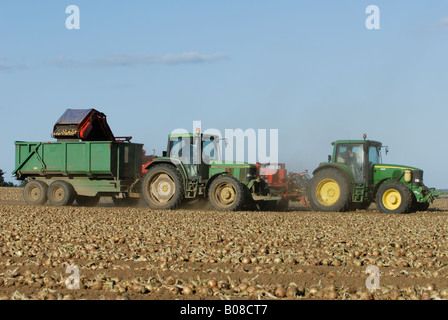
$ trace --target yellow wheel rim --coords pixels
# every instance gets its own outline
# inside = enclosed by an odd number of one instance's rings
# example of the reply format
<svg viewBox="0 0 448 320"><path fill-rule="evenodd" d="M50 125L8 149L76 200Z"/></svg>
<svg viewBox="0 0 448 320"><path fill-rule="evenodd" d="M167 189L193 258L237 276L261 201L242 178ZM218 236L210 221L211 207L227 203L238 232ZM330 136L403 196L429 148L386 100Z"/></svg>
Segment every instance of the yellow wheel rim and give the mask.
<svg viewBox="0 0 448 320"><path fill-rule="evenodd" d="M401 205L402 201L401 195L400 194L397 190L393 189L389 189L383 194L382 199L383 205L389 210L395 210Z"/></svg>
<svg viewBox="0 0 448 320"><path fill-rule="evenodd" d="M339 184L335 181L331 179L323 179L318 185L316 189L316 193L318 201L322 204L328 206L330 206L336 203L340 197L340 189Z"/></svg>

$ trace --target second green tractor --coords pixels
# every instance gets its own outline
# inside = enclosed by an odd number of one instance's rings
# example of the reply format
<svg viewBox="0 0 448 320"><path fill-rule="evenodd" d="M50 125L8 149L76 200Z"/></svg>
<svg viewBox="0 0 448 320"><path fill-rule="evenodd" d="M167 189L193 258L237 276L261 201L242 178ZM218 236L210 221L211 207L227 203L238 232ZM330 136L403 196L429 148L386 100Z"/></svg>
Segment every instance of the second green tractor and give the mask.
<svg viewBox="0 0 448 320"><path fill-rule="evenodd" d="M328 162L321 163L314 172L308 188L308 200L312 208L317 211L333 212L365 209L375 202L380 212L387 213L395 213L399 214L426 210L437 195L435 189L426 187L423 182L423 171L417 168L402 165L382 164L381 155L382 143L377 141L369 140L364 135L364 140L338 140L333 143L333 153L329 158Z"/></svg>

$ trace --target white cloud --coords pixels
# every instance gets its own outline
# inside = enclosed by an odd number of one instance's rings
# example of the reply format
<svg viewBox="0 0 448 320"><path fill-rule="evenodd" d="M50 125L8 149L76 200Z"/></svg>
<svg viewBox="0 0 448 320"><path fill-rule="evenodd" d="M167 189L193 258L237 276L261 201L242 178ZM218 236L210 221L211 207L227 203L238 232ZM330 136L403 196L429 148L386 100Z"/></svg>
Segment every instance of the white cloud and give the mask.
<svg viewBox="0 0 448 320"><path fill-rule="evenodd" d="M67 59L61 55L51 60L50 63L59 67L91 66L96 67L108 67L119 66L126 67L145 66L158 64L161 65L195 64L213 62L229 59L227 54L217 54L205 55L194 52L187 52L189 53L175 54L170 54L159 56L149 54L143 55L132 55L124 54L111 56L92 60L87 62L83 62Z"/></svg>
<svg viewBox="0 0 448 320"><path fill-rule="evenodd" d="M11 70L23 69L27 67L23 64L12 64L8 62L8 59L3 58L1 59L0 60L0 72L13 71Z"/></svg>
<svg viewBox="0 0 448 320"><path fill-rule="evenodd" d="M448 17L446 18L445 18L439 21L439 26L441 26L448 27Z"/></svg>

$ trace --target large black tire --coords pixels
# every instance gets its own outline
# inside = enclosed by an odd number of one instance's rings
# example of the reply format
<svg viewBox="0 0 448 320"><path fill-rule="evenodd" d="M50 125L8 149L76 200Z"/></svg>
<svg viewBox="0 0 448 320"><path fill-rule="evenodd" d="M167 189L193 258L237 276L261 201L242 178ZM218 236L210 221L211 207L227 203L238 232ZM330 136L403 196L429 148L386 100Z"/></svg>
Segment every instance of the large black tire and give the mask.
<svg viewBox="0 0 448 320"><path fill-rule="evenodd" d="M347 210L350 202L352 186L345 174L337 169L327 168L316 173L310 181L307 192L308 194L308 200L312 209L316 211L333 212L339 212Z"/></svg>
<svg viewBox="0 0 448 320"><path fill-rule="evenodd" d="M41 181L37 180L30 180L25 186L23 195L26 203L30 205L44 205L47 201L47 195L48 185L45 183Z"/></svg>
<svg viewBox="0 0 448 320"><path fill-rule="evenodd" d="M380 212L386 213L399 214L408 213L412 208L412 195L409 189L404 184L399 181L388 181L379 187L376 197L376 203L378 208Z"/></svg>
<svg viewBox="0 0 448 320"><path fill-rule="evenodd" d="M74 201L76 197L76 193L73 187L70 183L61 180L57 180L50 184L47 192L47 196L49 201L51 205L58 206L70 206Z"/></svg>
<svg viewBox="0 0 448 320"><path fill-rule="evenodd" d="M151 168L145 175L142 185L142 196L148 206L153 209L160 209L169 210L177 208L181 203L184 197L184 186L181 174L179 172L175 167L167 164L160 164Z"/></svg>
<svg viewBox="0 0 448 320"><path fill-rule="evenodd" d="M79 195L76 197L76 201L78 205L88 207L92 207L97 205L100 199L100 197L98 196L82 196Z"/></svg>
<svg viewBox="0 0 448 320"><path fill-rule="evenodd" d="M235 211L242 209L245 204L246 197L246 193L242 184L238 180L231 176L227 175L223 175L216 178L211 184L209 190L209 200L213 207L218 210Z"/></svg>

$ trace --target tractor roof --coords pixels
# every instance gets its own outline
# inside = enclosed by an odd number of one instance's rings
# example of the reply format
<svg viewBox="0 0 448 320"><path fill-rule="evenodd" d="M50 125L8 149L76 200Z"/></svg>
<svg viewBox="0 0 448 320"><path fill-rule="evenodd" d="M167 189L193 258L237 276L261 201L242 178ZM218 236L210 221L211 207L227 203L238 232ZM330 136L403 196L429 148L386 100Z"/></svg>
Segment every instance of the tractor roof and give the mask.
<svg viewBox="0 0 448 320"><path fill-rule="evenodd" d="M172 133L167 137L172 138L185 138L183 137L189 138L200 135L200 136L209 138L213 137L216 138L219 136L210 134L206 134L184 133Z"/></svg>
<svg viewBox="0 0 448 320"><path fill-rule="evenodd" d="M338 140L334 142L333 141L332 145L339 144L362 144L365 142L366 142L371 145L380 145L381 147L382 143L381 142L372 140Z"/></svg>

